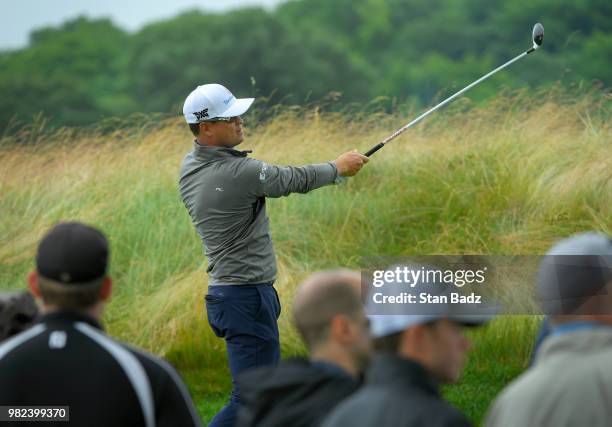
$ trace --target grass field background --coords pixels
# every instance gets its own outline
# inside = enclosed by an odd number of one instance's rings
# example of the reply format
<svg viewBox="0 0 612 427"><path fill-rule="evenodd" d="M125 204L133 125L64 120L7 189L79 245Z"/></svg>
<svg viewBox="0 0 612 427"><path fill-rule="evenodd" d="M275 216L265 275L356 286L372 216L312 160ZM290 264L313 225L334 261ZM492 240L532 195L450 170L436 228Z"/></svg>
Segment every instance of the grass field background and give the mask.
<svg viewBox="0 0 612 427"><path fill-rule="evenodd" d="M290 322L289 306L296 285L313 270L342 266L359 269L361 256L425 254L541 254L557 239L579 231L598 230L612 235L612 109L609 95L595 92L578 96L559 89L532 95L514 91L475 107L465 98L411 130L377 154L358 176L339 186L327 187L308 194L269 200L268 208L279 267L277 286L284 308L280 321L283 356L304 352ZM41 119L0 140L0 288L15 289L25 286L25 274L32 268L36 244L48 228L60 220L80 220L102 228L111 241L111 274L115 280L114 297L106 312L105 323L110 333L170 359L186 379L205 422L222 406L230 387L223 342L214 337L208 326L202 298L208 286L201 246L179 197L177 187L179 163L190 148L192 138L182 119L134 117L130 123L104 122L97 128L48 130ZM254 149L253 156L272 163L296 165L330 160L353 147L363 152L414 116L413 112L353 114L323 113L316 109L285 108L261 125L247 126L246 139L240 149ZM538 321L536 317L508 316L470 334L475 344L462 383L445 388L445 394L478 424L495 393L527 366Z"/></svg>

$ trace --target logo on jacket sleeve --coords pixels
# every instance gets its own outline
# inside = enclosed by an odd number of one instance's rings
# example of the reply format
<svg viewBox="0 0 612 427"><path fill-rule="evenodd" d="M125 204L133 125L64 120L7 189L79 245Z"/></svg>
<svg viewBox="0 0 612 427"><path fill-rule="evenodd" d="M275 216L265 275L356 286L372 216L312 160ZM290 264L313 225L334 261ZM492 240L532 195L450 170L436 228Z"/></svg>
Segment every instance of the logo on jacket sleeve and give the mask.
<svg viewBox="0 0 612 427"><path fill-rule="evenodd" d="M263 163L262 166L261 171L260 169L259 179L261 182L265 182L266 178L266 172L268 168L267 164Z"/></svg>
<svg viewBox="0 0 612 427"><path fill-rule="evenodd" d="M208 110L208 108L206 108L198 112L194 112L194 116L195 115L197 120L201 120L205 118L209 117Z"/></svg>

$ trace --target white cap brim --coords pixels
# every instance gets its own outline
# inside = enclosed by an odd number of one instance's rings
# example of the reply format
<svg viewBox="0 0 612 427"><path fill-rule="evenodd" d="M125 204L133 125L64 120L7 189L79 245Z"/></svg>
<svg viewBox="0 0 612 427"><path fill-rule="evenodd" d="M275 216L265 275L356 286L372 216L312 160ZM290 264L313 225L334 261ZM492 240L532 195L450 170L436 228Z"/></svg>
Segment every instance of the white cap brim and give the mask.
<svg viewBox="0 0 612 427"><path fill-rule="evenodd" d="M234 103L226 110L222 113L215 116L223 118L239 116L245 113L249 109L253 102L255 98L246 98L242 99L236 99Z"/></svg>
<svg viewBox="0 0 612 427"><path fill-rule="evenodd" d="M413 315L409 314L384 314L368 315L370 323L370 329L372 337L378 338L400 332L414 326L427 323L433 321L445 319L462 325L468 327L480 326L485 324L492 320L499 311L499 307L494 305L490 305L484 310L482 314L458 314L454 315L432 314Z"/></svg>

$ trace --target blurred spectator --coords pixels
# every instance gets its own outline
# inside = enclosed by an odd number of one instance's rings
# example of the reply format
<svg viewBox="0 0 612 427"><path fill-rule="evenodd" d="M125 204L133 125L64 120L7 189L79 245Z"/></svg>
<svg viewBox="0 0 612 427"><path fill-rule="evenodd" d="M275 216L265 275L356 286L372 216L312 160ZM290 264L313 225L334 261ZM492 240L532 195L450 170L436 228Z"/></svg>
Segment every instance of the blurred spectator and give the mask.
<svg viewBox="0 0 612 427"><path fill-rule="evenodd" d="M408 305L397 304L389 309L390 313L370 315L372 336L374 340L375 355L373 365L366 375L365 385L359 391L339 405L323 423L324 427L399 427L406 426L415 427L470 426L466 417L441 397L438 384L454 383L459 379L470 344L462 330L464 326L476 326L485 322L491 317L478 314L460 314L453 304L441 302L433 305L423 304L414 310L419 314L414 314ZM446 296L450 285L442 283L428 283L429 295ZM418 294L423 289L418 281L414 287L391 284L385 285L397 292Z"/></svg>
<svg viewBox="0 0 612 427"><path fill-rule="evenodd" d="M538 349L533 367L504 389L491 408L486 421L487 426L521 427L540 426L609 426L612 419L612 371L609 366L612 359L612 256L612 241L609 236L593 233L584 233L562 240L552 247L540 264L538 283L538 291L544 311L548 315L551 331Z"/></svg>
<svg viewBox="0 0 612 427"><path fill-rule="evenodd" d="M0 294L0 342L8 338L25 330L31 326L38 316L38 308L32 295L26 291Z"/></svg>
<svg viewBox="0 0 612 427"><path fill-rule="evenodd" d="M108 245L105 236L94 228L78 223L61 223L50 230L39 244L36 259L36 271L29 274L28 281L32 293L42 300L42 315L36 325L0 344L0 405L22 405L69 406L69 425L94 427L99 426L199 426L200 422L186 388L173 368L159 358L114 340L107 336L99 323L105 303L110 299L112 283L107 273Z"/></svg>
<svg viewBox="0 0 612 427"><path fill-rule="evenodd" d="M243 405L239 417L239 427L297 427L318 426L326 415L341 401L357 389L360 377L369 362L370 354L370 341L367 321L360 296L361 274L344 270L315 273L298 288L293 307L294 322L309 352L309 359L294 359L281 362L277 367L265 367L246 372L239 381L243 395Z"/></svg>

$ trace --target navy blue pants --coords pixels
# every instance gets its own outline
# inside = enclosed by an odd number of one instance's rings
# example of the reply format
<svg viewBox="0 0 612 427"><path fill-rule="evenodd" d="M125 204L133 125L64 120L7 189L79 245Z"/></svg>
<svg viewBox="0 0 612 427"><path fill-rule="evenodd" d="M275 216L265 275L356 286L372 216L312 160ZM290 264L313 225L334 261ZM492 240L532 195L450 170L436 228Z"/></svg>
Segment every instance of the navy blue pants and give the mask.
<svg viewBox="0 0 612 427"><path fill-rule="evenodd" d="M280 357L280 347L277 320L281 312L280 302L276 291L271 283L248 285L222 285L210 286L205 299L209 324L217 336L225 339L230 370L232 377L232 392L228 403L210 422L209 427L233 427L237 420L238 410L240 403L240 391L236 380L239 374L248 369L262 366L278 364Z"/></svg>

